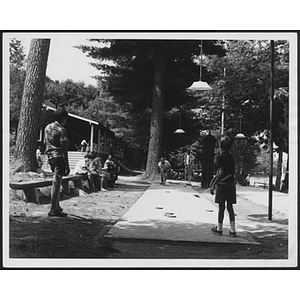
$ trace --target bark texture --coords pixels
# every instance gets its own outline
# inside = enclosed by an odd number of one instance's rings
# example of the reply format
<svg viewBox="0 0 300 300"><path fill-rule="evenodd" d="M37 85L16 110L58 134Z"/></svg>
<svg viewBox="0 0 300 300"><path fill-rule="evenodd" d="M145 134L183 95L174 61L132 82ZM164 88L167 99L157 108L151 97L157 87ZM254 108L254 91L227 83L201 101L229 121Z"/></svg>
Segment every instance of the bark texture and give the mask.
<svg viewBox="0 0 300 300"><path fill-rule="evenodd" d="M15 156L16 167L15 172L20 171L26 172L29 171L36 171L37 166L36 159L36 152L38 135L40 123L41 109L43 99L43 95L45 83L46 70L50 44L50 39L32 39L28 56L26 70L26 75L22 100L17 136Z"/></svg>
<svg viewBox="0 0 300 300"><path fill-rule="evenodd" d="M151 117L149 145L148 148L147 164L146 168L145 177L148 180L153 181L159 179L158 169L157 165L162 154L163 115L164 111L164 77L166 69L166 63L163 55L164 51L159 47L157 47L156 52L156 59L154 79L154 86Z"/></svg>

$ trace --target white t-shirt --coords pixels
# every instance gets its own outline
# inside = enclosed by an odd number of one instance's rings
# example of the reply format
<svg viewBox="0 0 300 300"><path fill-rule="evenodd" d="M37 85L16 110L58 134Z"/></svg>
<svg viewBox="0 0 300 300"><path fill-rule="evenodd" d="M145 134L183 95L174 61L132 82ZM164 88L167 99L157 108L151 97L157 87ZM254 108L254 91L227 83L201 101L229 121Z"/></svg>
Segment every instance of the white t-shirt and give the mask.
<svg viewBox="0 0 300 300"><path fill-rule="evenodd" d="M76 173L79 174L86 174L88 171L88 169L86 165L85 159L81 159L83 160L79 160L76 165L74 171L75 175Z"/></svg>
<svg viewBox="0 0 300 300"><path fill-rule="evenodd" d="M161 169L165 170L171 167L171 165L166 159L163 164L161 161L158 163L158 167Z"/></svg>

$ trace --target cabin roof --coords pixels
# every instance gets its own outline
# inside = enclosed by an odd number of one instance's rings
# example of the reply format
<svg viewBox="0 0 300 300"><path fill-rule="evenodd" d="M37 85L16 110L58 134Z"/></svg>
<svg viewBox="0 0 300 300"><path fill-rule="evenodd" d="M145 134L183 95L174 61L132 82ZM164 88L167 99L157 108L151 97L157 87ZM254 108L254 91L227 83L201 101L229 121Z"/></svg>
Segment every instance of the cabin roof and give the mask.
<svg viewBox="0 0 300 300"><path fill-rule="evenodd" d="M93 124L105 129L113 134L115 133L112 131L111 130L100 123L96 121L79 116L76 115L71 113L68 113L68 116L73 118L81 120L90 124ZM43 108L44 107L47 109L45 110L50 110L55 111L56 109L47 104L43 104Z"/></svg>

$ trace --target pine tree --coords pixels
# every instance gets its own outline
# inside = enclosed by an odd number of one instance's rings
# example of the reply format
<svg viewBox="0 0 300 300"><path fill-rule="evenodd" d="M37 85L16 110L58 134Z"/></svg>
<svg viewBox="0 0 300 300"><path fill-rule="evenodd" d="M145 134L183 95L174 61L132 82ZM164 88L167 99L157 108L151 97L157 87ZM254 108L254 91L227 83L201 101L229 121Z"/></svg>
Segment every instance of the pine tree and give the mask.
<svg viewBox="0 0 300 300"><path fill-rule="evenodd" d="M199 54L199 41L155 40L112 40L108 41L98 40L99 42L106 43L107 47L102 47L78 46L83 52L87 52L89 56L97 60L93 65L103 73L97 78L107 85L107 90L114 98L114 100L127 106L129 112L138 116L144 115L148 111L149 119L142 119L141 127L144 128L145 121L148 121L150 125L149 132L148 153L146 173L146 177L151 180L157 176L157 165L159 158L162 154L162 141L171 138L168 136L163 136L163 126L164 112L180 105L189 97L184 90L194 81L199 80L199 68L194 62L193 57ZM203 44L204 52L219 54L224 54L223 48L214 41L205 41ZM203 69L203 79L209 79L209 74ZM144 147L140 147L142 152Z"/></svg>
<svg viewBox="0 0 300 300"><path fill-rule="evenodd" d="M45 81L45 77L50 43L50 39L32 39L27 62L26 72L20 117L18 127L18 131L16 145L16 150L14 155L16 166L15 172L20 171L35 171L37 167L36 158L36 153L38 133L40 122L41 110Z"/></svg>

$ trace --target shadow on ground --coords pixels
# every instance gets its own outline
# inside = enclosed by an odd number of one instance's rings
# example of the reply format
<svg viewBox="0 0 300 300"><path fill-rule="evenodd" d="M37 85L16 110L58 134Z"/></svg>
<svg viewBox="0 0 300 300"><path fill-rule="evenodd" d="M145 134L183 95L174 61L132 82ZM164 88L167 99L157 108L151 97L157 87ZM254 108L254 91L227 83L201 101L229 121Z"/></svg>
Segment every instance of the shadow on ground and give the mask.
<svg viewBox="0 0 300 300"><path fill-rule="evenodd" d="M99 243L98 239L96 238L105 226L112 227L116 221L112 220L104 220L85 218L74 215L69 215L64 218L55 217L51 218L45 216L29 218L21 215L10 219L10 258L96 258L109 256L109 254L118 252L120 251L115 249L106 243ZM18 231L19 226L22 226L22 232L26 232L26 236L19 234Z"/></svg>
<svg viewBox="0 0 300 300"><path fill-rule="evenodd" d="M49 218L47 214L50 203L49 199L40 205L26 202L16 199L10 198L10 212L9 235L10 240L9 251L10 258L40 259L44 258L85 259L155 259L199 259L288 259L288 246L287 231L280 231L275 222L271 223L267 222L263 213L259 210L250 209L242 213L256 221L251 228L248 223L244 225L249 227L249 233L262 244L258 245L202 243L130 239L122 239L106 238L105 235L143 193L148 187L146 183L132 182L123 184L121 180L117 187L106 193L92 193L82 197L73 197L63 198L62 206L69 215L65 218ZM285 224L285 220L279 220Z"/></svg>

